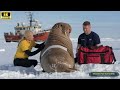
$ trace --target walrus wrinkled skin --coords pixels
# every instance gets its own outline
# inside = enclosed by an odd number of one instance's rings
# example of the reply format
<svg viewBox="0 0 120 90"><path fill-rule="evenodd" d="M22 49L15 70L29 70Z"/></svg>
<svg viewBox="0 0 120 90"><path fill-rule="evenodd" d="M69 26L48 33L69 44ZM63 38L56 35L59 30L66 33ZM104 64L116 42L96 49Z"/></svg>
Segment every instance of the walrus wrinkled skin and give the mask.
<svg viewBox="0 0 120 90"><path fill-rule="evenodd" d="M75 67L74 57L73 52L73 48L72 43L69 37L70 34L72 29L70 25L66 23L62 23L62 22L60 23L56 23L52 28L49 35L47 40L45 44L45 48L41 51L41 55L43 56L40 56L41 60L40 58L41 65L44 71L47 72L71 72L76 70ZM45 50L49 47L54 45L59 45L64 47L68 50L66 52L64 49L60 48L52 48L48 50L45 53Z"/></svg>

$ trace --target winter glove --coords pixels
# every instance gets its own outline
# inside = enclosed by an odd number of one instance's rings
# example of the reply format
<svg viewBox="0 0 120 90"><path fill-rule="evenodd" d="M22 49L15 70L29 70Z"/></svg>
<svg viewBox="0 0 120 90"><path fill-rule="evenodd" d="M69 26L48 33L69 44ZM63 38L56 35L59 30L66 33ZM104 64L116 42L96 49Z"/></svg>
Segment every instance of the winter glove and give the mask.
<svg viewBox="0 0 120 90"><path fill-rule="evenodd" d="M39 48L41 52L42 48L43 50L45 46L45 42L44 42L40 44L36 44L35 48Z"/></svg>
<svg viewBox="0 0 120 90"><path fill-rule="evenodd" d="M41 43L39 48L40 50L44 49L45 45L45 42L43 42L42 45Z"/></svg>

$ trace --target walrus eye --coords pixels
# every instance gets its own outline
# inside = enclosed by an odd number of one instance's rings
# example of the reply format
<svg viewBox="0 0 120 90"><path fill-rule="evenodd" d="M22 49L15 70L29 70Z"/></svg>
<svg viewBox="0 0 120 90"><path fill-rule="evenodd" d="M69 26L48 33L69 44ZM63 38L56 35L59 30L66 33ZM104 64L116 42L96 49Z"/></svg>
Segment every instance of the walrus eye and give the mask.
<svg viewBox="0 0 120 90"><path fill-rule="evenodd" d="M71 33L71 29L69 29L69 33Z"/></svg>

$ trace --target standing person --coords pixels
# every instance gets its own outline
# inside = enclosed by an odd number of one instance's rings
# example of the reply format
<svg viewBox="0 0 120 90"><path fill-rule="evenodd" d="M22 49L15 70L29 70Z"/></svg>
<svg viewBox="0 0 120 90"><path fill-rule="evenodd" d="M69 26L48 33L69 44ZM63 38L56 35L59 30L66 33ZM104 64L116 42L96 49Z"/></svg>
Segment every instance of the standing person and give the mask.
<svg viewBox="0 0 120 90"><path fill-rule="evenodd" d="M81 46L90 48L95 47L101 46L100 45L101 42L100 41L99 35L96 33L92 31L91 30L91 25L89 21L85 21L83 24L83 31L85 32L80 35L79 36L77 45L76 54L75 62L77 62L76 59L77 61L77 56L78 50L80 47Z"/></svg>
<svg viewBox="0 0 120 90"><path fill-rule="evenodd" d="M14 66L18 66L29 67L34 66L34 68L37 64L38 63L37 60L33 59L28 59L29 56L31 56L35 55L41 51L45 46L44 43L40 44L36 44L34 40L33 41L34 36L33 38L33 32L29 30L26 30L24 36L24 38L19 42L16 53L14 57L14 63L13 61L14 65ZM31 51L33 47L38 48L36 51L31 52Z"/></svg>

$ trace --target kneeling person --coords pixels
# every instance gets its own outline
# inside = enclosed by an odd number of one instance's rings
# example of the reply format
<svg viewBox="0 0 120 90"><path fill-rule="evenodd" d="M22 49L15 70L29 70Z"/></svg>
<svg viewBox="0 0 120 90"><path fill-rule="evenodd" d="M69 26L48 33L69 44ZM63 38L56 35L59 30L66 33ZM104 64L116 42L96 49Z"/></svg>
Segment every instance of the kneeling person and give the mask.
<svg viewBox="0 0 120 90"><path fill-rule="evenodd" d="M45 46L44 43L40 44L36 44L34 40L33 39L33 32L29 30L27 30L26 32L25 30L24 38L19 42L16 53L14 57L14 66L18 66L29 67L34 66L34 68L37 64L38 63L37 60L32 59L28 59L29 56L31 56L35 55L41 51ZM31 52L31 51L33 47L38 48L36 51Z"/></svg>
<svg viewBox="0 0 120 90"><path fill-rule="evenodd" d="M101 44L100 40L99 35L96 33L92 31L91 30L91 25L89 21L85 21L83 24L83 29L84 33L81 34L78 39L78 44L77 42L78 46L77 44L76 55L75 62L77 62L78 51L81 46L91 48L91 49L99 47L101 45L100 42Z"/></svg>

